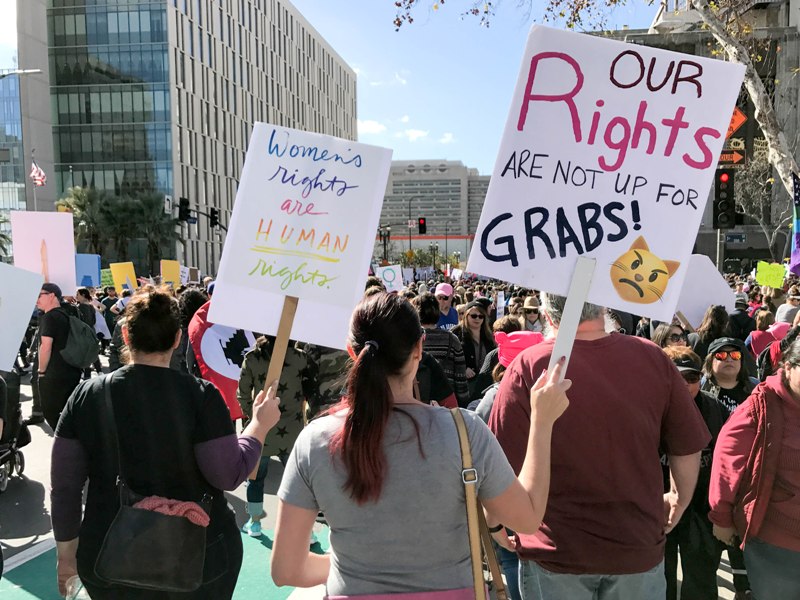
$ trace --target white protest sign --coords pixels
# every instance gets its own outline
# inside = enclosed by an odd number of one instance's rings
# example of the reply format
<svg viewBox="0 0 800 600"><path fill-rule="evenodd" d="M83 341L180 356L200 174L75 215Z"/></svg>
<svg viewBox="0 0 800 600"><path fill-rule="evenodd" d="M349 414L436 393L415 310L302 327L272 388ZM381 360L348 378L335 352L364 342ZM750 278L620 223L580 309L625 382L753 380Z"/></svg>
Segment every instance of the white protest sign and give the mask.
<svg viewBox="0 0 800 600"><path fill-rule="evenodd" d="M714 305L723 305L729 313L735 309L735 293L730 287L711 260L706 255L691 255L683 287L678 301L677 308L695 329L699 326L709 306Z"/></svg>
<svg viewBox="0 0 800 600"><path fill-rule="evenodd" d="M505 312L505 295L504 291L498 291L496 299L496 318L498 320L504 316Z"/></svg>
<svg viewBox="0 0 800 600"><path fill-rule="evenodd" d="M0 262L0 370L11 371L37 301L44 279L41 274L16 267Z"/></svg>
<svg viewBox="0 0 800 600"><path fill-rule="evenodd" d="M253 130L222 256L209 317L215 323L272 334L277 332L284 296L299 297L298 314L291 329L291 338L337 348L344 348L352 310L361 298L371 256L391 160L391 150L322 135L257 122ZM242 297L259 310L242 310Z"/></svg>
<svg viewBox="0 0 800 600"><path fill-rule="evenodd" d="M463 274L463 270L457 268L452 270L451 278L454 280L459 280L462 278Z"/></svg>
<svg viewBox="0 0 800 600"><path fill-rule="evenodd" d="M72 213L11 211L10 216L14 262L15 266L41 274L46 282L57 284L64 295L74 295L76 288L76 264Z"/></svg>
<svg viewBox="0 0 800 600"><path fill-rule="evenodd" d="M472 272L565 296L579 256L596 259L596 267L588 301L665 321L671 319L680 293L712 179L744 73L741 65L536 26L530 33L510 111L467 267Z"/></svg>
<svg viewBox="0 0 800 600"><path fill-rule="evenodd" d="M383 282L387 292L399 292L403 290L404 286L401 267L400 265L392 265L390 266L378 268L376 274Z"/></svg>
<svg viewBox="0 0 800 600"><path fill-rule="evenodd" d="M403 280L405 284L409 284L414 282L414 272L413 268L403 268L402 271L403 276Z"/></svg>
<svg viewBox="0 0 800 600"><path fill-rule="evenodd" d="M188 266L180 265L180 282L183 286L189 282L190 270Z"/></svg>

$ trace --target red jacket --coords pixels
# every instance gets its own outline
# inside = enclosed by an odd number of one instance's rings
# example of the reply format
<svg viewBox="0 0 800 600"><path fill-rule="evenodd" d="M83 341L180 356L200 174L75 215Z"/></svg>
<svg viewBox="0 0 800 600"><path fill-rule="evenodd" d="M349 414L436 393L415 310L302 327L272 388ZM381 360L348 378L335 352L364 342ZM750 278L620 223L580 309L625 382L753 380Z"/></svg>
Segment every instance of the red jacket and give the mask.
<svg viewBox="0 0 800 600"><path fill-rule="evenodd" d="M714 451L709 496L710 507L709 518L713 523L722 527L735 526L741 538L743 547L749 538L758 535L770 502L783 443L784 425L783 396L789 393L782 384L780 370L757 387L746 401L736 409L721 431Z"/></svg>

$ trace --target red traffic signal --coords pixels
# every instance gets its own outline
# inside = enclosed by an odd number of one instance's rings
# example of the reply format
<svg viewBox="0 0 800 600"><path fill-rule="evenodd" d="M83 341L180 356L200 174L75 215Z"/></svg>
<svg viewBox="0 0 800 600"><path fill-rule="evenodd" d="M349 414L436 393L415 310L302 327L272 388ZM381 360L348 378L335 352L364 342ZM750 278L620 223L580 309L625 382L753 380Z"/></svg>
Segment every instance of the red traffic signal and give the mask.
<svg viewBox="0 0 800 600"><path fill-rule="evenodd" d="M427 230L426 218L422 217L418 218L418 233L420 234L424 234L428 231Z"/></svg>
<svg viewBox="0 0 800 600"><path fill-rule="evenodd" d="M721 172L719 175L719 181L723 183L727 183L729 179L729 174L726 172Z"/></svg>

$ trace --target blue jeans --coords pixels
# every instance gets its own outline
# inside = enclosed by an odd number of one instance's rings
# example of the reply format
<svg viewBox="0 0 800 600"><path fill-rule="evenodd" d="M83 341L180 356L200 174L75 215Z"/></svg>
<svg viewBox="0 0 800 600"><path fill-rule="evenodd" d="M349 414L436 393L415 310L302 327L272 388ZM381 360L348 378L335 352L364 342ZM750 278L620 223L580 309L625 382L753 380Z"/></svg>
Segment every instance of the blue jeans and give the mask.
<svg viewBox="0 0 800 600"><path fill-rule="evenodd" d="M507 593L509 600L521 600L519 585L519 560L517 554L502 547L493 541L493 543L499 564L505 576Z"/></svg>
<svg viewBox="0 0 800 600"><path fill-rule="evenodd" d="M263 504L264 489L269 467L272 458L268 456L261 456L257 472L256 478L248 481L246 486L247 510L247 514L251 516L255 516L257 519L264 515ZM282 456L278 458L285 467L287 456Z"/></svg>
<svg viewBox="0 0 800 600"><path fill-rule="evenodd" d="M533 561L520 560L519 574L520 578L520 590L524 600L664 600L666 593L666 584L663 561L651 570L642 573L621 575L583 574L563 574L547 571Z"/></svg>
<svg viewBox="0 0 800 600"><path fill-rule="evenodd" d="M756 538L752 538L747 541L744 551L744 558L753 594L756 599L779 599L800 598L800 552L790 550L771 545Z"/></svg>

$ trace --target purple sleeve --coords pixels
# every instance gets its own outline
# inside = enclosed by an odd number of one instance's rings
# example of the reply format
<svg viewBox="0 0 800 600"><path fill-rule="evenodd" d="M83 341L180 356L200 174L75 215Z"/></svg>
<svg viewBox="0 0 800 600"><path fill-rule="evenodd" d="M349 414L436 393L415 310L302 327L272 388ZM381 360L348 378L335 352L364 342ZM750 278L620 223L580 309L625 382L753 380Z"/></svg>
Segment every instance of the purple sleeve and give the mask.
<svg viewBox="0 0 800 600"><path fill-rule="evenodd" d="M219 489L229 491L233 490L246 479L255 467L261 455L262 445L255 437L247 435L238 436L230 434L207 441L195 444L194 449L196 460L202 474L211 485Z"/></svg>
<svg viewBox="0 0 800 600"><path fill-rule="evenodd" d="M82 493L84 484L88 476L88 462L86 453L79 440L56 436L53 444L51 462L51 515L53 532L56 541L67 541L78 537L82 518Z"/></svg>

